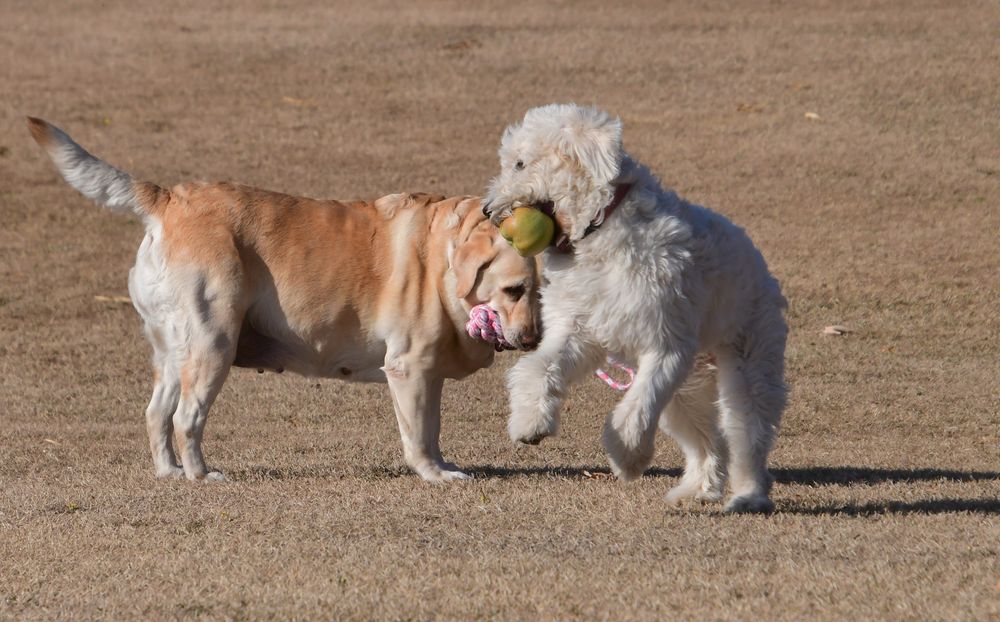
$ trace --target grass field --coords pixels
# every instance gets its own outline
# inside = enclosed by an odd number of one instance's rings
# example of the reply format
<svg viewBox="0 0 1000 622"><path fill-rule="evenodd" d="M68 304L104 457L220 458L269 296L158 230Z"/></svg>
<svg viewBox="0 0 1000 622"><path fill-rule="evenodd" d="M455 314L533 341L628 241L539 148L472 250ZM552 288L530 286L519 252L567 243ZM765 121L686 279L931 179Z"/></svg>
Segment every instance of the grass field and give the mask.
<svg viewBox="0 0 1000 622"><path fill-rule="evenodd" d="M1000 619L1000 124L1000 6L995 2L791 2L505 3L482 9L460 1L394 5L378 2L0 2L0 563L0 618L422 619ZM208 460L232 481L210 486L153 479L142 414L151 389L147 347L131 305L94 298L126 295L127 272L141 236L140 223L99 210L65 186L25 130L23 116L35 114L62 126L93 152L141 177L168 184L195 178L236 180L291 193L348 199L416 189L451 194L479 194L498 166L495 153L502 128L532 106L553 101L599 104L624 120L626 147L685 197L720 210L752 233L790 299L788 372L792 395L772 462L777 510L771 517L719 515L717 506L669 511L662 496L678 477L682 459L671 439L660 438L653 470L628 486L609 478L598 430L618 395L593 378L572 393L561 436L534 447L514 447L506 437L503 374L516 355L504 354L493 368L446 387L442 444L446 456L478 475L472 482L434 488L406 470L386 388L235 370L214 409L205 435ZM831 323L851 328L846 337L823 336Z"/></svg>

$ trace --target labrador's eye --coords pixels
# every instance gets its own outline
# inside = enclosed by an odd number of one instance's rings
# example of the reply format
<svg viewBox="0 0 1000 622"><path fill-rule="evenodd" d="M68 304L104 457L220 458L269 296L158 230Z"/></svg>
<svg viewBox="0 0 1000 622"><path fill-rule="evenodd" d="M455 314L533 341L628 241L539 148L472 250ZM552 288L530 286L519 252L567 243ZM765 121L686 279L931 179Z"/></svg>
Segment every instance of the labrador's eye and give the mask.
<svg viewBox="0 0 1000 622"><path fill-rule="evenodd" d="M517 162L516 160L515 167L514 165L515 170L522 170L524 167L524 163L522 160L518 160Z"/></svg>
<svg viewBox="0 0 1000 622"><path fill-rule="evenodd" d="M524 295L526 290L523 285L516 285L518 286L505 287L502 291L511 298L516 301L520 299Z"/></svg>

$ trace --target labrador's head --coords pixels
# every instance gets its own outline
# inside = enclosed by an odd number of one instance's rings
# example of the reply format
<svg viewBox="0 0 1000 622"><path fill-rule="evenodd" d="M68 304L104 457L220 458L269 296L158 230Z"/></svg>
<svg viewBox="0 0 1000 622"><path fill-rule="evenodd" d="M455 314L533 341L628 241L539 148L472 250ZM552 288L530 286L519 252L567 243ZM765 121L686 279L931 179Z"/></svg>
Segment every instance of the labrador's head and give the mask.
<svg viewBox="0 0 1000 622"><path fill-rule="evenodd" d="M484 217L477 217L478 221L458 243L451 254L450 264L455 277L455 294L470 307L486 303L498 313L506 340L521 350L534 350L541 340L540 299L539 293L540 273L537 260L520 256L499 234L498 230Z"/></svg>

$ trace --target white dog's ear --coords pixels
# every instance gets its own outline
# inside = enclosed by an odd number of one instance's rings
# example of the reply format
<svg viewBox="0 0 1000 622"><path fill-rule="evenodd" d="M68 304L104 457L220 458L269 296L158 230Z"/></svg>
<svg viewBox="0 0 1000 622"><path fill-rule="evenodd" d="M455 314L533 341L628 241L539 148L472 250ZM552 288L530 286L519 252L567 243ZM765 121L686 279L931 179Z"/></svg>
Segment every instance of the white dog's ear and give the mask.
<svg viewBox="0 0 1000 622"><path fill-rule="evenodd" d="M502 151L504 147L508 144L510 139L514 133L520 126L516 124L509 124L505 129L501 138L501 145L500 150Z"/></svg>
<svg viewBox="0 0 1000 622"><path fill-rule="evenodd" d="M611 116L604 112L591 108L577 108L579 114L562 128L562 143L560 147L565 153L573 158L588 172L596 186L607 186L619 175L622 158L622 124L620 119Z"/></svg>

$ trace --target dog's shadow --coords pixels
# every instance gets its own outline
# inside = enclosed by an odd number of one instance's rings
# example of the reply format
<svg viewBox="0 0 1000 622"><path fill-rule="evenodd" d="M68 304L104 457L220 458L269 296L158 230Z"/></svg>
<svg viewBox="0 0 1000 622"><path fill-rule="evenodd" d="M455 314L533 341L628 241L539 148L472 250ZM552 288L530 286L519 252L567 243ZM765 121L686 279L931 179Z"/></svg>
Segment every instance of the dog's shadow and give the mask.
<svg viewBox="0 0 1000 622"><path fill-rule="evenodd" d="M909 483L939 481L962 482L1000 481L1000 471L967 471L935 468L893 469L847 466L822 466L818 467L787 467L770 469L776 483L811 486L835 486L872 485L884 483ZM847 503L816 506L779 506L778 512L786 514L866 516L892 514L933 514L963 512L982 514L1000 514L1000 498L936 498L908 502L890 501L879 501L859 504ZM570 467L562 466L515 468L478 466L466 470L478 478L494 478L505 479L526 476L545 476L575 479L611 478L608 467ZM651 468L644 473L645 477L680 477L683 471L678 468Z"/></svg>
<svg viewBox="0 0 1000 622"><path fill-rule="evenodd" d="M776 483L785 485L830 486L874 485L883 483L956 482L972 483L1000 481L1000 471L968 471L932 468L894 469L848 466L821 466L817 467L779 467L770 469ZM935 498L904 502L890 500L861 503L839 503L815 506L779 504L778 514L861 516L956 513L961 512L981 514L1000 515L1000 498L981 498ZM239 470L229 474L234 481L259 481L310 478L360 479L383 480L416 476L404 465L365 468L347 472L340 471L332 466L314 467L306 469L282 469L255 467ZM610 469L604 466L581 466L503 467L477 464L462 469L480 480L540 477L587 480L612 480ZM656 467L646 471L644 476L679 478L683 469Z"/></svg>

